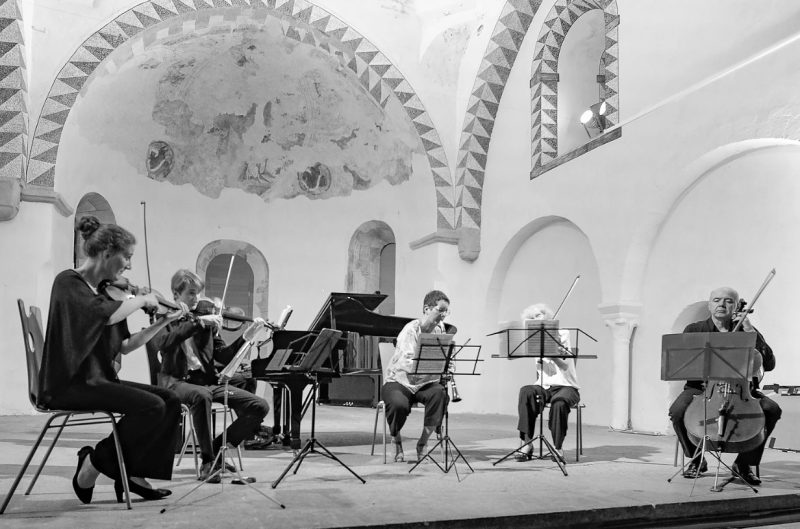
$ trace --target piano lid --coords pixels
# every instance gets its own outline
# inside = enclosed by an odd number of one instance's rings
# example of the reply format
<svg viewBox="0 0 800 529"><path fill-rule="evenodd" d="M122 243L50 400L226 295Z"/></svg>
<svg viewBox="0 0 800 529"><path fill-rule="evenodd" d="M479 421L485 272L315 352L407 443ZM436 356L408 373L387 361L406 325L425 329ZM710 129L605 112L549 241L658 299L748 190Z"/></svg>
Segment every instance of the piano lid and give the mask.
<svg viewBox="0 0 800 529"><path fill-rule="evenodd" d="M309 328L310 331L318 331L325 327L345 331L356 332L363 335L382 336L397 336L404 326L414 318L382 315L373 311L388 295L382 294L347 293L333 292L328 297Z"/></svg>

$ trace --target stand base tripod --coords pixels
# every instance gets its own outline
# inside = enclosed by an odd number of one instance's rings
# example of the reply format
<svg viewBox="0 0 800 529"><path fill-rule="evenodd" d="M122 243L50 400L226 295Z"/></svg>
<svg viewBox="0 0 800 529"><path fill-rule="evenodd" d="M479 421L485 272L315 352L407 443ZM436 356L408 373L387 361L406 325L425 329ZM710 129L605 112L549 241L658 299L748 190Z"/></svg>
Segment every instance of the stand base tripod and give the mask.
<svg viewBox="0 0 800 529"><path fill-rule="evenodd" d="M315 424L317 395L317 391L319 383L317 375L310 376L312 381L311 396L312 417L311 436L305 444L292 460L282 473L271 485L273 489L277 487L292 467L296 465L294 469L293 474L297 473L305 457L313 453L322 455L337 462L347 470L364 484L367 482L362 478L343 462L332 453L320 442L315 438ZM317 445L321 450L317 450Z"/></svg>
<svg viewBox="0 0 800 529"><path fill-rule="evenodd" d="M446 433L444 436L440 437L436 444L421 458L415 463L409 471L409 474L426 459L430 459L442 472L447 473L453 468L455 468L456 476L460 480L457 467L454 467L459 458L466 464L470 471L474 473L474 470L462 453ZM441 446L443 454L443 460L441 465L431 454Z"/></svg>
<svg viewBox="0 0 800 529"><path fill-rule="evenodd" d="M542 435L537 435L519 447L508 453L498 460L493 463L493 467L515 454L521 454L530 458L539 460L546 459L552 459L558 466L564 476L568 476L566 468L566 462L560 454L554 447L547 438ZM523 449L527 447L531 447L531 453L533 450L533 443L538 440L540 443L538 456L525 452ZM542 445L544 445L547 449L545 453Z"/></svg>
<svg viewBox="0 0 800 529"><path fill-rule="evenodd" d="M759 492L754 486L747 482L739 472L723 462L719 450L709 450L708 448L711 444L710 436L705 436L702 441L697 447L693 456L689 461L689 466L694 461L698 461L698 469L706 454L717 460L714 483L710 490L712 492L721 492L726 485L738 478L755 493ZM719 474L720 466L724 466L731 473L730 477L726 478L720 485L719 480ZM685 464L666 481L670 482L679 474L685 472L687 464ZM690 493L690 497L693 492L700 473L698 471L695 475Z"/></svg>
<svg viewBox="0 0 800 529"><path fill-rule="evenodd" d="M308 455L313 453L322 455L337 462L347 470L364 484L367 482L363 479L348 466L327 449L321 442L312 437L305 444L299 452L295 455L293 459L278 478L272 483L271 488L276 488L291 469L296 463L293 474L297 473L303 461ZM317 446L322 450L317 450Z"/></svg>

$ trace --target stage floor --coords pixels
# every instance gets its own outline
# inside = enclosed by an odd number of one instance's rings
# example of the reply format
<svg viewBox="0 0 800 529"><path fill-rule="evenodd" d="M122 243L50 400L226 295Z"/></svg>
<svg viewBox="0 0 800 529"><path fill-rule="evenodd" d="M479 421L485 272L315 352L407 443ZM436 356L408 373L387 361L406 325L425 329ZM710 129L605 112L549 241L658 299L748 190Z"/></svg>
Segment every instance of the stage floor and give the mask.
<svg viewBox="0 0 800 529"><path fill-rule="evenodd" d="M612 432L602 427L584 426L584 455L575 463L574 421L565 444L568 476L563 475L553 461L537 460L522 463L509 459L495 467L491 464L518 445L514 416L451 413L450 436L475 470L471 472L461 460L447 475L428 461L409 474L412 463L383 463L382 445L376 446L376 456L369 456L375 409L318 406L317 439L367 481L364 485L338 463L318 455L309 456L295 475L289 473L275 490L270 486L291 460L291 451L276 449L244 452L244 474L256 477L255 490L239 485L204 485L176 504L176 500L197 484L190 456L176 470L172 482L156 482L174 491L166 501L146 502L135 500L131 512L115 502L111 481L101 477L92 504L84 506L73 495L70 483L79 447L93 443L109 429L97 426L66 430L30 497L23 494L33 470L29 471L0 522L3 528L50 527L116 528L158 526L167 528L196 527L277 527L286 528L374 526L433 527L635 527L686 526L689 518L713 524L726 517L748 520L751 513L783 513L787 521L800 513L800 454L767 449L761 467L762 484L757 495L741 483L730 483L723 492L710 492L714 472L698 479L692 493L692 481L679 476L670 483L666 480L678 470L673 465L674 437ZM43 421L43 416L4 416L0 418L0 494L5 495ZM421 410L414 410L405 428L406 459L414 459L414 447L422 419ZM285 510L259 494L258 490L286 506ZM726 455L723 459L730 464L734 456Z"/></svg>

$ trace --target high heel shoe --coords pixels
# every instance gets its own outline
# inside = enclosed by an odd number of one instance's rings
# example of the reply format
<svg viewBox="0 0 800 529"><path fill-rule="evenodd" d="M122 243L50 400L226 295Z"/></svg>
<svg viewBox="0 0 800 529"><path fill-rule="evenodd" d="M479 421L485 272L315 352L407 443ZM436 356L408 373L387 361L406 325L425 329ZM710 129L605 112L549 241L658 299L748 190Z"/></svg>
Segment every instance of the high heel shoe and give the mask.
<svg viewBox="0 0 800 529"><path fill-rule="evenodd" d="M154 500L159 500L172 494L171 490L167 489L153 488L148 488L140 485L128 479L128 487L130 492L138 495L147 501ZM121 480L115 480L114 486L117 502L122 504L124 493L124 488Z"/></svg>
<svg viewBox="0 0 800 529"><path fill-rule="evenodd" d="M78 461L75 473L72 482L73 490L80 501L85 504L89 504L92 499L94 486L85 488L79 486L77 481L78 475L83 465L84 460L93 452L93 448L89 446L83 446L78 452Z"/></svg>

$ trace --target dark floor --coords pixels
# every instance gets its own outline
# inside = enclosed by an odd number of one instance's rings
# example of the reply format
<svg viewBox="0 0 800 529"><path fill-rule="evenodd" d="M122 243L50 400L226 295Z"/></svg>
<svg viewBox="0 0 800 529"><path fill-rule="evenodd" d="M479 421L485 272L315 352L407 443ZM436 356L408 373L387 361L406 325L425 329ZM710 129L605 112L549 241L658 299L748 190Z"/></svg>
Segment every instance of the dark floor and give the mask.
<svg viewBox="0 0 800 529"><path fill-rule="evenodd" d="M461 460L447 475L429 461L410 473L411 463L383 463L382 446L376 446L376 456L369 456L375 412L372 408L318 407L318 439L367 482L363 484L338 463L318 455L308 456L296 475L290 474L274 489L270 486L291 460L291 453L281 449L244 451L244 473L258 479L253 488L239 485L205 485L183 498L197 483L191 458L184 459L170 482L158 482L174 491L166 501L148 502L135 501L131 512L115 502L111 483L101 477L92 504L84 506L73 496L70 484L78 448L95 441L109 429L98 425L65 431L30 497L22 494L30 479L30 470L0 523L3 528L30 527L128 528L149 526L172 527L348 527L352 526L455 527L600 527L687 526L689 519L718 527L744 526L730 520L749 520L750 514L780 516L787 522L800 511L800 454L767 449L761 468L762 484L757 495L741 483L731 483L721 492L711 492L714 470L694 483L678 475L670 484L666 480L678 470L673 465L674 437L611 432L602 427L584 426L584 455L575 463L573 429L565 443L568 476L564 476L552 461L515 462L512 458L494 467L492 463L517 446L514 417L497 415L451 414L450 436L474 470L473 474ZM0 493L5 494L44 421L42 416L0 416ZM414 445L421 426L421 412L415 409L406 427L406 459L414 459ZM727 454L722 459L730 464L734 456Z"/></svg>

